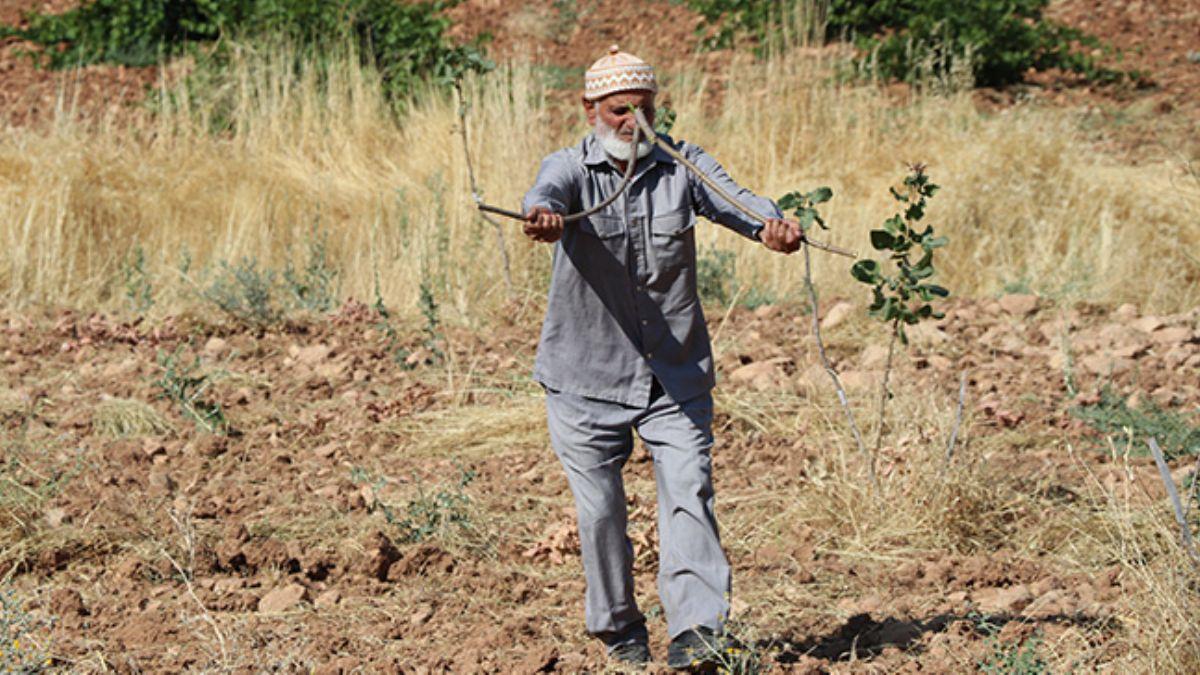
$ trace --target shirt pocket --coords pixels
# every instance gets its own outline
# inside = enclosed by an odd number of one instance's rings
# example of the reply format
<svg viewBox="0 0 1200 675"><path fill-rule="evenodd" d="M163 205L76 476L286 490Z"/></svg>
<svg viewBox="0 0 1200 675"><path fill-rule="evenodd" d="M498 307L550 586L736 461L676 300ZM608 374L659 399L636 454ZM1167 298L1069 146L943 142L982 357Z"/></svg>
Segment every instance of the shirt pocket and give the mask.
<svg viewBox="0 0 1200 675"><path fill-rule="evenodd" d="M618 216L596 214L577 222L579 236L573 237L570 245L573 251L581 255L583 260L589 260L589 269L604 264L614 265L614 269L624 269L628 258L627 248L626 229L623 219Z"/></svg>
<svg viewBox="0 0 1200 675"><path fill-rule="evenodd" d="M651 220L650 229L661 276L687 268L694 267L695 248L694 237L695 216L689 210L679 210L654 216Z"/></svg>
<svg viewBox="0 0 1200 675"><path fill-rule="evenodd" d="M625 234L625 226L623 220L617 216L610 216L595 214L579 221L578 226L580 232L602 239L611 239Z"/></svg>

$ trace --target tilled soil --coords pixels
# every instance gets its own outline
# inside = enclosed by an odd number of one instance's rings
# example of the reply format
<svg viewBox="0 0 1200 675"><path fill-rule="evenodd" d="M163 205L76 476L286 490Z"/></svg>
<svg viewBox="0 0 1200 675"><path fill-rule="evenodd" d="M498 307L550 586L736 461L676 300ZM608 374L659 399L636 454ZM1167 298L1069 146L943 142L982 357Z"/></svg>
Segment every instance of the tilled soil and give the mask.
<svg viewBox="0 0 1200 675"><path fill-rule="evenodd" d="M570 495L545 437L540 395L526 378L537 340L536 315L515 310L513 323L479 331L448 329L430 343L417 326L390 326L366 306L349 301L337 314L265 332L238 330L179 317L143 324L68 312L0 315L0 414L6 457L0 528L0 570L33 616L54 621L39 634L56 663L73 670L170 671L193 669L442 672L577 672L603 669L602 651L582 630L582 580ZM1085 668L1128 657L1129 609L1137 589L1117 561L1064 564L1062 556L1018 545L1031 512L1083 503L1089 480L1166 519L1164 492L1151 459L1125 456L1069 412L1098 399L1104 385L1143 411L1152 404L1186 417L1200 405L1200 313L1147 317L1131 306L1061 308L1031 295L955 302L939 325L912 332L912 347L896 358L894 412L930 396L952 411L960 373L966 371L965 423L958 453L1036 487L1008 524L949 519L948 527L972 528L953 549L939 550L900 538L875 551L861 551L821 530L825 515L792 511L786 500L829 490L830 439L851 448L844 431L823 435L821 420L840 415L800 309L775 306L711 313L720 373L714 466L722 531L735 573L735 612L746 619L749 650L785 671L962 672L991 657L997 645L1051 644ZM848 303L835 303L823 315L825 340L864 421L886 356L881 330ZM661 609L653 593L656 568L653 489L649 460L639 449L627 469L636 576L659 658L665 654ZM941 445L951 426L948 418L933 429L913 430L896 421L879 458L881 482L901 481L921 444ZM170 383L184 387L194 411L219 403L229 427L212 433L164 392ZM1178 482L1191 470L1192 457L1171 462ZM778 430L792 416L806 418L795 435Z"/></svg>

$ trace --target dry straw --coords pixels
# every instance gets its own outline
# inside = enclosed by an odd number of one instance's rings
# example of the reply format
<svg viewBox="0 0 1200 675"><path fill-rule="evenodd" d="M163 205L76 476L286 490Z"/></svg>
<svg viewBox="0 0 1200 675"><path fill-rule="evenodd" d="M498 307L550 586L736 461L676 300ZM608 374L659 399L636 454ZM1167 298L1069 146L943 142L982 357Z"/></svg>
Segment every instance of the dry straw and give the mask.
<svg viewBox="0 0 1200 675"><path fill-rule="evenodd" d="M146 268L161 313L200 302L194 290L219 261L250 257L276 269L301 252L315 226L329 236L330 262L342 270L341 294L369 300L378 286L390 305L415 312L421 282L431 284L449 318L473 323L495 315L508 301L495 234L475 214L453 97L442 91L424 91L397 117L377 91L376 76L353 65L352 56L326 66L324 82L315 67L294 69L287 49L243 53L232 63L232 85L197 96L175 86L161 92L163 113L132 123L74 121L69 112L36 128L0 130L0 295L10 308L42 304L115 309L122 306L120 260L139 245L148 252ZM1136 303L1150 310L1169 311L1194 306L1200 298L1200 264L1188 252L1200 248L1200 187L1175 163L1122 166L1090 150L1072 113L1028 107L980 115L967 93L920 94L898 103L877 87L838 83L830 58L796 49L759 63L734 62L720 105L707 96L702 76L679 72L666 83L680 116L675 135L704 145L744 184L773 197L798 187L829 183L837 195L827 210L833 244L865 251L868 230L890 207L883 188L903 173L903 161L926 161L946 188L929 217L951 240L943 273L946 285L965 295L989 294L1014 281L1068 300ZM544 92L532 67L512 66L464 84L478 182L490 201L516 207L546 152L578 140L580 114L573 95ZM736 251L738 275L779 297L800 293L803 271L795 258L771 255L717 226L699 230L700 242ZM545 288L549 248L522 241L515 228L506 240L517 296L537 298ZM815 280L826 294L856 294L842 259L822 259L816 262ZM228 132L209 133L219 121L228 121Z"/></svg>

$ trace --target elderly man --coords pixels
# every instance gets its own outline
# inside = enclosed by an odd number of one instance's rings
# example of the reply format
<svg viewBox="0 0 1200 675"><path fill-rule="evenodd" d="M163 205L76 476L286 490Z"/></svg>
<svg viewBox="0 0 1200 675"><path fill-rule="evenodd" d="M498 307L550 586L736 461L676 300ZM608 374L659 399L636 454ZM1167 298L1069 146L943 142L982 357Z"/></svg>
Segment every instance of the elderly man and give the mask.
<svg viewBox="0 0 1200 675"><path fill-rule="evenodd" d="M728 614L731 577L714 516L711 462L714 371L709 338L697 293L694 225L699 214L775 251L791 253L801 245L800 227L784 219L775 203L737 186L716 161L696 146L662 137L749 209L767 218L766 226L746 217L648 139L631 148L637 107L653 124L657 83L651 66L614 46L586 72L582 106L593 131L577 145L548 155L524 201L525 234L536 241L554 243L553 272L534 376L545 389L550 441L566 473L576 504L586 585L586 629L606 644L610 659L636 664L650 661L645 619L635 601L622 469L631 453L635 429L653 457L658 498L659 569L658 589L669 627L668 666L682 669L703 664ZM618 189L627 165L636 156L635 173L622 195L599 213L564 227L563 215L591 208Z"/></svg>

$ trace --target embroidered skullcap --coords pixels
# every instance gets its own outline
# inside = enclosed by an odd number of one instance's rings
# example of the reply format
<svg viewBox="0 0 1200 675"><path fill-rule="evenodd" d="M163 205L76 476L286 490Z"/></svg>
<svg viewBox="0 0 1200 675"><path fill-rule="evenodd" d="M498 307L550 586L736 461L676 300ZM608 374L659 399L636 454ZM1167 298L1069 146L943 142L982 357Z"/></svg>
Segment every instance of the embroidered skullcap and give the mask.
<svg viewBox="0 0 1200 675"><path fill-rule="evenodd" d="M633 55L620 51L618 45L614 44L609 47L607 55L597 60L585 74L585 92L584 96L587 100L594 101L615 92L635 90L646 90L657 93L657 85L653 68L641 59Z"/></svg>

